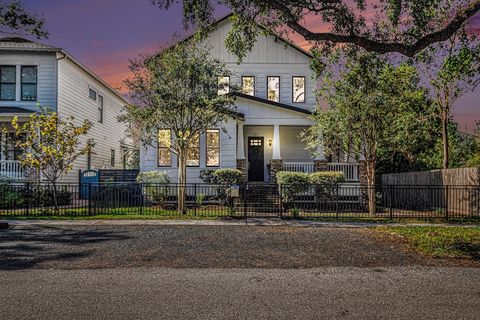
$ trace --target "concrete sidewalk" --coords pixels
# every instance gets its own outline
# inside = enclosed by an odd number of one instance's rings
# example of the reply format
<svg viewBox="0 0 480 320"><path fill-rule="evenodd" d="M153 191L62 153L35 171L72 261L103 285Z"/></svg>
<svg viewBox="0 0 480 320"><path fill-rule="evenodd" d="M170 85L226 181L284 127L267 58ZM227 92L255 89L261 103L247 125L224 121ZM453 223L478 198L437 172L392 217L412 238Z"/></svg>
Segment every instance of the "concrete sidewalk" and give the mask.
<svg viewBox="0 0 480 320"><path fill-rule="evenodd" d="M239 226L243 225L258 226L279 226L302 227L328 227L351 228L360 228L382 226L433 226L456 227L479 227L479 225L444 224L424 223L396 223L380 222L376 223L366 222L352 222L334 221L330 222L301 220L284 220L277 218L249 218L246 220L242 219L236 220L0 220L0 224L5 223L10 225L19 227L36 225L41 226L130 226L140 226L149 225L153 226L172 225L201 225L210 226L214 225L221 226Z"/></svg>

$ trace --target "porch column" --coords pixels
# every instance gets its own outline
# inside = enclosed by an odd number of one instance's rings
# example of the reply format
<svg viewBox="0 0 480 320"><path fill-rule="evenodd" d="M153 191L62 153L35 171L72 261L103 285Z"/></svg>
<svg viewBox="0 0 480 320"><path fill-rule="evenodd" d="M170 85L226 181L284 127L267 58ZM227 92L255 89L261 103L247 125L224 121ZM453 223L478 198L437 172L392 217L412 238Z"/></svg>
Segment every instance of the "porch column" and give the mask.
<svg viewBox="0 0 480 320"><path fill-rule="evenodd" d="M283 170L283 162L281 157L280 148L280 136L279 125L274 125L272 158L270 162L270 181L272 182L276 182L276 173Z"/></svg>
<svg viewBox="0 0 480 320"><path fill-rule="evenodd" d="M237 128L237 154L236 165L237 169L241 171L242 172L243 180L246 181L247 179L247 164L245 156L244 145L244 136L243 129L244 123L238 123Z"/></svg>
<svg viewBox="0 0 480 320"><path fill-rule="evenodd" d="M318 135L317 141L318 140L317 144L318 144L314 160L314 170L315 172L322 171L327 171L328 167L328 164L325 156L323 140L323 136L320 132Z"/></svg>

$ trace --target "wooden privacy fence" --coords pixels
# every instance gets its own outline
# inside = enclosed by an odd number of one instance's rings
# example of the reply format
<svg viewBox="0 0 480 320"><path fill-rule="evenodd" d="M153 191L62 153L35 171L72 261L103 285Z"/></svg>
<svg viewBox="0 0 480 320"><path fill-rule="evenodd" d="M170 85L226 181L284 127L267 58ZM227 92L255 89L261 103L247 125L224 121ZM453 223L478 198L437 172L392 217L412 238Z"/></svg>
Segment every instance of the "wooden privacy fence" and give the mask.
<svg viewBox="0 0 480 320"><path fill-rule="evenodd" d="M418 210L426 207L437 208L442 211L453 214L462 214L468 212L480 212L480 168L457 168L455 169L448 169L401 173L387 174L382 175L382 186L396 186L392 190L384 195L386 203L391 203L394 208L399 204L414 210Z"/></svg>

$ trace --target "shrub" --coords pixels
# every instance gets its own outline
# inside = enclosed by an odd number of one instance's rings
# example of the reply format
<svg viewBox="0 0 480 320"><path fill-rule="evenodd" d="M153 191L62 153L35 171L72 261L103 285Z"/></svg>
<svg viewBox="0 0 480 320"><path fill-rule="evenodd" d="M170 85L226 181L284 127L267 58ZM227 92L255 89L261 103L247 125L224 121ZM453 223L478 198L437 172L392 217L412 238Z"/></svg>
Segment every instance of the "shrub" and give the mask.
<svg viewBox="0 0 480 320"><path fill-rule="evenodd" d="M345 181L343 172L331 171L322 171L320 172L316 172L309 174L309 178L312 185L314 187L316 199L318 201L331 200L333 196L337 195L337 184Z"/></svg>
<svg viewBox="0 0 480 320"><path fill-rule="evenodd" d="M241 171L236 169L225 168L223 169L218 169L214 171L212 175L213 175L215 182L215 184L218 184L227 187L231 187L238 184L242 181L243 175Z"/></svg>
<svg viewBox="0 0 480 320"><path fill-rule="evenodd" d="M276 178L277 178L277 182L282 188L282 200L286 203L290 203L294 201L296 195L306 191L310 185L310 181L308 173L282 171L277 173Z"/></svg>
<svg viewBox="0 0 480 320"><path fill-rule="evenodd" d="M141 183L145 183L145 192L148 200L156 204L163 204L167 201L170 179L166 172L162 171L151 171L140 173L137 177L137 182Z"/></svg>

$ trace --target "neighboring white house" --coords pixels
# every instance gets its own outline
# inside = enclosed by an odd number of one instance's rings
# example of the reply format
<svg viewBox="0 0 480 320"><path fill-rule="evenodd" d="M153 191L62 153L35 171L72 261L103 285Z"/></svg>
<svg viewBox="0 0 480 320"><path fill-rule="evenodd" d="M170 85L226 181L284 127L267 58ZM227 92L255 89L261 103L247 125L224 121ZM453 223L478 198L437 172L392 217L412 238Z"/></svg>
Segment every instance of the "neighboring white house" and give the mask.
<svg viewBox="0 0 480 320"><path fill-rule="evenodd" d="M218 128L213 128L200 136L198 146L191 152L190 165L187 169L187 182L193 183L200 182L200 171L204 169L229 168L237 168L245 172L248 181L270 181L272 176L279 170L309 172L319 170L344 171L348 182L358 182L358 163L341 162L341 156L326 158L321 147L315 159L305 148L305 144L300 137L302 131L313 124L309 118L316 105L316 99L314 92L318 84L310 67L311 54L283 39L270 36L260 36L252 51L237 65L237 58L226 50L224 42L231 25L228 15L216 22L214 30L210 34L205 43L211 48L211 55L225 62L229 70L234 74L230 79L226 77L220 78L219 82L229 83L241 88L243 93L237 94L236 111L241 115L225 124L226 133ZM158 148L147 146L142 147L140 162L141 171L163 170L167 172L174 182L177 178L177 158L166 147L159 144ZM159 134L169 135L169 130L162 130Z"/></svg>
<svg viewBox="0 0 480 320"><path fill-rule="evenodd" d="M108 168L123 168L125 149L129 147L125 135L126 128L124 124L118 122L117 117L121 112L122 107L128 103L118 92L64 50L20 38L2 38L0 42L0 127L6 126L11 136L12 132L10 124L14 116L18 116L19 122L26 121L31 114L39 110L39 106L45 106L58 112L61 117L73 115L78 125L88 118L94 125L87 136L95 140L94 152L90 155L79 158L74 164L72 172L62 180L66 182L78 182L78 170ZM18 179L24 178L24 173L17 160L22 151L16 149L13 143L3 133L0 137L0 175Z"/></svg>

